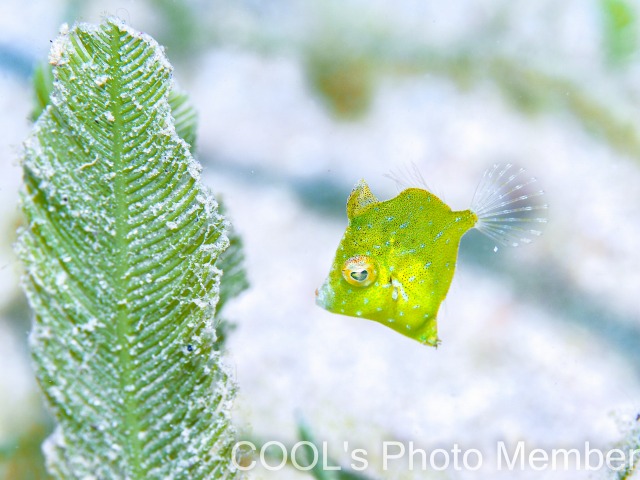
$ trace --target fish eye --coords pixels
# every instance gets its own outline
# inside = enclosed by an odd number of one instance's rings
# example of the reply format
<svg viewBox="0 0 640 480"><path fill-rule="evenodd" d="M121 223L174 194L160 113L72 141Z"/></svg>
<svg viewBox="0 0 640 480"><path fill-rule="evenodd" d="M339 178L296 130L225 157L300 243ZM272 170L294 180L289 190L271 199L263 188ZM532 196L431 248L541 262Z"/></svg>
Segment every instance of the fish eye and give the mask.
<svg viewBox="0 0 640 480"><path fill-rule="evenodd" d="M377 276L377 272L375 266L374 261L369 257L361 255L357 255L348 259L345 263L342 270L343 277L349 284L360 287L366 287L372 284L375 280Z"/></svg>
<svg viewBox="0 0 640 480"><path fill-rule="evenodd" d="M362 270L360 271L352 271L350 274L351 278L358 282L362 282L366 280L368 274L367 270Z"/></svg>

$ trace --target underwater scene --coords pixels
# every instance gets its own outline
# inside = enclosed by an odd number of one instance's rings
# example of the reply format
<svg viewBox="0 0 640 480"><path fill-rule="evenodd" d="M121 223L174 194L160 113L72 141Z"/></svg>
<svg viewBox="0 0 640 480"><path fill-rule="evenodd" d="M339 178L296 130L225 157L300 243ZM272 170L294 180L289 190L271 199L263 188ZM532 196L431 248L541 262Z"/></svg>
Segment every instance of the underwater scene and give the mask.
<svg viewBox="0 0 640 480"><path fill-rule="evenodd" d="M93 478L234 478L290 480L535 479L640 479L640 436L640 5L630 0L550 1L501 0L417 1L104 0L2 1L0 24L0 479ZM125 158L128 144L112 140L127 129L124 110L105 110L99 121L65 113L92 112L91 94L73 93L75 58L114 66L91 41L107 45L108 27L76 27L76 22L113 27L124 49L140 40L130 59L151 62L121 74L145 77L128 90L116 75L87 77L97 93L118 87L132 94L132 111L155 112L170 125L142 142L139 172L159 182L156 192L129 190L113 176L89 176L105 158ZM126 288L117 286L131 257L85 251L72 235L84 235L105 251L121 252L151 217L121 236L136 211L168 220L161 235L139 245L142 313L137 324L124 322ZM140 373L135 358L158 346L170 348L149 356L171 374L166 395L134 422L145 392L165 378ZM113 377L123 393L123 415L89 397ZM93 300L106 313L80 325L74 316ZM80 451L114 462L114 470L90 470ZM209 428L205 463L187 442ZM92 199L104 191L136 196L132 205ZM113 242L90 228L94 220L115 231ZM68 331L47 322L47 315L71 322ZM65 187L65 164L81 165L67 177L78 184ZM83 190L87 204L74 211L74 193ZM141 121L127 139L141 138L148 124ZM167 416L185 406L184 424ZM92 135L88 148L72 134ZM145 315L166 323L156 331ZM174 439L184 445L164 453ZM111 312L119 324L109 333ZM133 436L133 425L150 425ZM132 439L119 441L118 428ZM183 320L189 331L173 330Z"/></svg>

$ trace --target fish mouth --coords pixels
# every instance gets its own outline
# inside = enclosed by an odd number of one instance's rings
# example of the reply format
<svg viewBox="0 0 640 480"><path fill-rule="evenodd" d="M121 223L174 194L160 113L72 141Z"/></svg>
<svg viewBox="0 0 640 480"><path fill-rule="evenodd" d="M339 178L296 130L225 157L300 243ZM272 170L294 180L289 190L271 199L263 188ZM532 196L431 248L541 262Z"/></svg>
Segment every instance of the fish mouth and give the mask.
<svg viewBox="0 0 640 480"><path fill-rule="evenodd" d="M319 289L316 289L316 299L315 301L317 305L329 311L334 303L335 295L329 284L328 280L326 280Z"/></svg>

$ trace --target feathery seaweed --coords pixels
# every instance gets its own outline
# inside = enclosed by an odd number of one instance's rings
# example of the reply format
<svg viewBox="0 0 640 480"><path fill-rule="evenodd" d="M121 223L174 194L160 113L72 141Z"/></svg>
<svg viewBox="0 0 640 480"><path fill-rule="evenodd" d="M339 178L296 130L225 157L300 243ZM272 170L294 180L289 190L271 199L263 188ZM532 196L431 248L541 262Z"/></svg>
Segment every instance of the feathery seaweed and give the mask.
<svg viewBox="0 0 640 480"><path fill-rule="evenodd" d="M178 136L170 107L171 67L155 40L130 28L114 18L96 27L80 23L62 34L53 44L49 62L54 66L53 92L26 143L23 163L24 187L21 204L28 223L16 246L25 266L24 286L35 314L30 340L39 382L58 426L45 445L48 469L56 478L234 478L229 459L233 432L227 415L234 390L213 347L216 339L213 318L219 295L220 272L215 262L227 246L227 224L210 192L200 183L200 166L193 158L185 141Z"/></svg>

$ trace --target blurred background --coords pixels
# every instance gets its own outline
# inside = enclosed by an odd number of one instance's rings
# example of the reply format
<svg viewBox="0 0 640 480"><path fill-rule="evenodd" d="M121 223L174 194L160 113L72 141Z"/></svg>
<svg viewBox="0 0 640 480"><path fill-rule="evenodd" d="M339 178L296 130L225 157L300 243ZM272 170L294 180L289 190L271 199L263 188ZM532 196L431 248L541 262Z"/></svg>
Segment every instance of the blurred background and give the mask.
<svg viewBox="0 0 640 480"><path fill-rule="evenodd" d="M608 471L494 471L495 443L525 441L530 448L583 448L585 441L604 449L629 442L637 446L640 372L640 6L630 0L462 0L443 2L420 0L271 1L249 0L160 0L86 1L2 0L0 14L0 479L45 479L39 445L51 428L32 374L27 346L30 315L19 286L20 267L11 249L20 220L18 200L21 143L28 134L34 100L31 79L34 66L45 59L62 22L98 22L106 15L116 15L165 44L179 86L188 92L200 115L196 155L204 166L204 180L225 202L230 217L244 242L250 289L227 306L226 315L235 325L227 340L227 361L240 389L234 414L241 436L259 443L275 439L291 445L299 438L298 423L302 417L318 441L327 440L332 459L348 467L350 449L362 448L368 451L366 478L394 479L523 478L616 478ZM494 250L494 243L473 231L463 238L455 280L439 315L441 348L427 348L374 322L329 314L314 304L314 290L323 282L346 224L345 203L352 186L363 177L380 200L393 197L398 190L383 174L415 164L432 190L455 209L467 208L484 170L494 163L509 161L525 167L547 192L549 222L540 240L523 248ZM418 448L479 448L486 457L481 471L410 472L405 462L392 462L386 471L380 467L382 441L413 441ZM303 479L311 476L289 468L276 472L257 469L249 478Z"/></svg>

